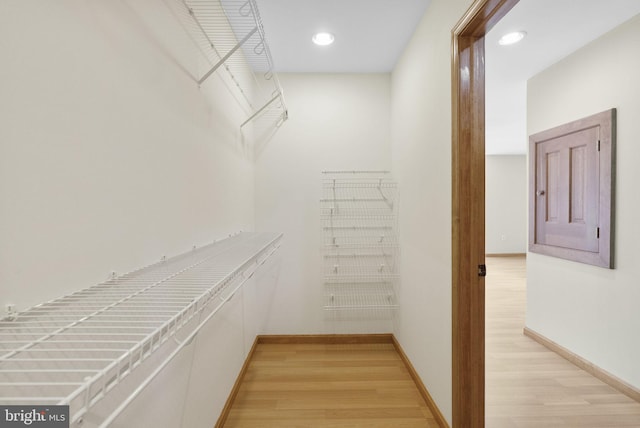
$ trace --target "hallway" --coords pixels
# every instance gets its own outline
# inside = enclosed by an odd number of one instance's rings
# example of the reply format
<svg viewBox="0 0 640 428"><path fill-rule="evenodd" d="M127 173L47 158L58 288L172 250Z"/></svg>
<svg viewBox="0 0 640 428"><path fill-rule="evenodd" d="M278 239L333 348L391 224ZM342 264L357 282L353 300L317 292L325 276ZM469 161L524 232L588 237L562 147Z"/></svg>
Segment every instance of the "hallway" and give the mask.
<svg viewBox="0 0 640 428"><path fill-rule="evenodd" d="M486 428L507 428L574 427L579 428L640 427L640 404L597 379L531 339L523 335L526 303L526 269L524 257L487 257L488 274L486 285Z"/></svg>

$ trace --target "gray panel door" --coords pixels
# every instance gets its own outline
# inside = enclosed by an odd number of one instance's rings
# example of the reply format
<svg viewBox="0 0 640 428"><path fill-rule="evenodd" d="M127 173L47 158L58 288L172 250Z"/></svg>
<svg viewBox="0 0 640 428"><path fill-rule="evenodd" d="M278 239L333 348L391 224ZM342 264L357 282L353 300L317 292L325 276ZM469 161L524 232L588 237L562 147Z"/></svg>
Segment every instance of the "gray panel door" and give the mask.
<svg viewBox="0 0 640 428"><path fill-rule="evenodd" d="M589 127L536 144L536 243L591 252L598 252L598 228L599 173L598 150L599 127Z"/></svg>

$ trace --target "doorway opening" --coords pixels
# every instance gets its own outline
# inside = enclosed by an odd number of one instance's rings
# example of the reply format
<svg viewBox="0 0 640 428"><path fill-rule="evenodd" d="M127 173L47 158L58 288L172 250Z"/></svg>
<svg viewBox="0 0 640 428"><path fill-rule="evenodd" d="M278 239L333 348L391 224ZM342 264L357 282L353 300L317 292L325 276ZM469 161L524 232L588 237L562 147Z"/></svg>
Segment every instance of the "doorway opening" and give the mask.
<svg viewBox="0 0 640 428"><path fill-rule="evenodd" d="M519 0L476 0L453 30L452 43L452 333L452 353L453 427L484 427L485 341L485 301L484 278L486 274L484 225L485 219L484 187L485 183L485 166L484 81L485 77L484 60L484 36Z"/></svg>

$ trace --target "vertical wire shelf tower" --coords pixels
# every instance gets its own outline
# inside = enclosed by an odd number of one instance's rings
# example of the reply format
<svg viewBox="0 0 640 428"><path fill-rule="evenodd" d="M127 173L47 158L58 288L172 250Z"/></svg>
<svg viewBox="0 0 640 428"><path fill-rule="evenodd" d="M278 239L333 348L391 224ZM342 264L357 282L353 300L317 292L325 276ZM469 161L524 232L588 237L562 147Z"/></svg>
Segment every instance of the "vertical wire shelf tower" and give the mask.
<svg viewBox="0 0 640 428"><path fill-rule="evenodd" d="M398 189L388 171L323 171L322 176L321 220L323 238L323 263L324 307L333 321L344 323L377 320L392 320L397 304L395 289L399 278L397 261L399 248L397 231Z"/></svg>

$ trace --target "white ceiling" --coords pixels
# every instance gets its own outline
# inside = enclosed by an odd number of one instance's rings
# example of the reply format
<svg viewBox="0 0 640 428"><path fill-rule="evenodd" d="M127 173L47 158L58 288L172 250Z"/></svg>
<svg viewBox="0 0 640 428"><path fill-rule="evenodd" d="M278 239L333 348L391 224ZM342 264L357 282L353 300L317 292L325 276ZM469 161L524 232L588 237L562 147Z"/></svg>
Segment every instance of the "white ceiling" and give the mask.
<svg viewBox="0 0 640 428"><path fill-rule="evenodd" d="M527 149L526 112L526 80L639 13L640 9L640 0L521 0L507 16L497 23L485 38L486 56L486 154L525 154ZM499 46L497 40L506 33L523 29L528 34L520 43L510 46Z"/></svg>
<svg viewBox="0 0 640 428"><path fill-rule="evenodd" d="M424 13L430 0L256 0L274 62L276 72L344 72L349 73L390 72L394 66ZM335 43L329 47L315 46L310 39L318 31L332 32L335 36Z"/></svg>
<svg viewBox="0 0 640 428"><path fill-rule="evenodd" d="M640 0L521 0L511 12L497 24L486 37L487 97L486 104L487 154L503 154L526 153L526 80L537 73L640 12ZM388 72L392 70L431 0L257 0L265 31L277 72ZM525 30L529 34L521 43L508 47L498 46L497 39L504 33L513 30ZM329 47L317 47L310 40L316 31L327 31L336 35L336 42Z"/></svg>

